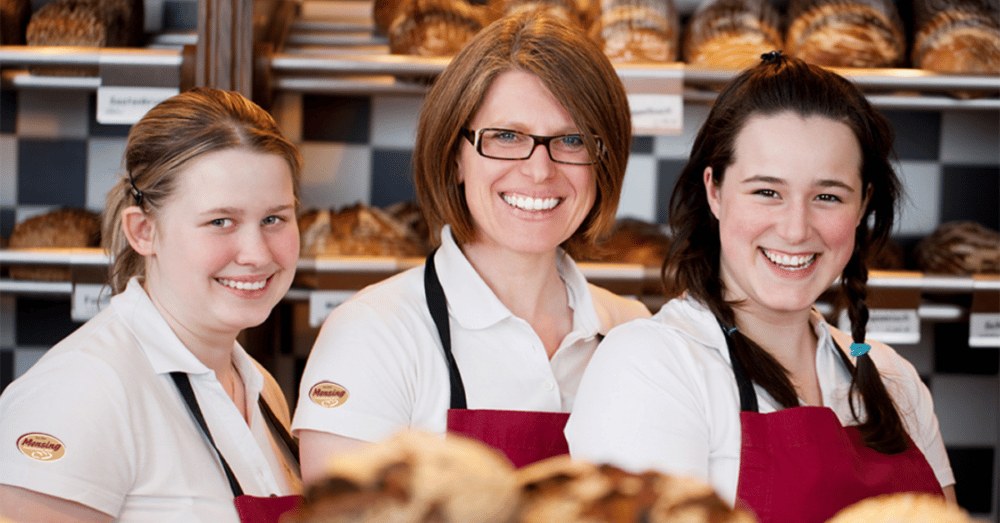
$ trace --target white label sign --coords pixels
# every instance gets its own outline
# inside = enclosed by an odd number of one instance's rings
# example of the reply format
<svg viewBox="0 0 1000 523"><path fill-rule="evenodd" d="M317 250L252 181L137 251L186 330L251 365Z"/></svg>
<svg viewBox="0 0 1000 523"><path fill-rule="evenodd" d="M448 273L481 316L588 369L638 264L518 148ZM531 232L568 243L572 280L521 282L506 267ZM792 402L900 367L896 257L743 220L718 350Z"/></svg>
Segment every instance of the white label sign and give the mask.
<svg viewBox="0 0 1000 523"><path fill-rule="evenodd" d="M880 341L887 344L914 344L920 342L920 321L917 309L888 309L874 308L869 310L870 314L865 336L870 339ZM842 311L839 320L839 328L845 332L851 333L850 324L846 311Z"/></svg>
<svg viewBox="0 0 1000 523"><path fill-rule="evenodd" d="M103 284L74 284L71 301L71 320L78 322L83 322L88 320L95 316L105 307L109 304L112 294L110 286Z"/></svg>
<svg viewBox="0 0 1000 523"><path fill-rule="evenodd" d="M342 291L332 290L330 291L311 291L309 298L309 312L310 326L314 328L320 327L331 311L355 294L355 291Z"/></svg>
<svg viewBox="0 0 1000 523"><path fill-rule="evenodd" d="M970 314L970 329L969 346L982 348L995 347L1000 347L1000 313L978 313L974 312Z"/></svg>
<svg viewBox="0 0 1000 523"><path fill-rule="evenodd" d="M97 111L96 118L99 123L107 125L112 124L133 124L137 122L153 107L162 101L181 92L176 88L152 87L131 87L103 86L98 88L97 95Z"/></svg>
<svg viewBox="0 0 1000 523"><path fill-rule="evenodd" d="M633 133L637 135L666 134L676 134L682 131L682 115L683 101L681 95L659 94L629 94L628 98L632 117Z"/></svg>

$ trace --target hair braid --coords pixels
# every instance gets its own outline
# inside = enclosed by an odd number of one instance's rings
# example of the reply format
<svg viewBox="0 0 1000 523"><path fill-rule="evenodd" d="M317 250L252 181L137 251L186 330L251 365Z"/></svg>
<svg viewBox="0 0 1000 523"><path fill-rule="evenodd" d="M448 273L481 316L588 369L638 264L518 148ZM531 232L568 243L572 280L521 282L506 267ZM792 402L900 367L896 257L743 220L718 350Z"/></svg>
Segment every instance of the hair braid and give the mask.
<svg viewBox="0 0 1000 523"><path fill-rule="evenodd" d="M866 418L858 427L865 445L884 454L895 454L905 451L907 447L907 434L897 409L882 380L875 364L868 353L858 357L856 368L843 351L839 351L853 376L849 391L851 412L856 421L861 421L853 398L856 393L864 403ZM842 273L842 288L846 298L847 315L851 323L852 340L856 343L865 343L866 328L869 317L869 311L865 303L868 272L857 248Z"/></svg>

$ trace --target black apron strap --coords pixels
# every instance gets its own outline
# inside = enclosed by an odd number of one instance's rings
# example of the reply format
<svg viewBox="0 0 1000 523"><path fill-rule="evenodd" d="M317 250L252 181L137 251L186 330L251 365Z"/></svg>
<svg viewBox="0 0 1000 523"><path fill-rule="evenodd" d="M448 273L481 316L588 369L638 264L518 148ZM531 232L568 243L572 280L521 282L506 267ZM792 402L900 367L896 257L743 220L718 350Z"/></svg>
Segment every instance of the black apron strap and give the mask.
<svg viewBox="0 0 1000 523"><path fill-rule="evenodd" d="M452 352L450 333L450 324L448 315L446 298L435 268L434 261L435 249L426 258L424 283L426 299L430 313L438 331L443 347L444 355L448 366L451 396L450 409L467 409L466 395L462 378Z"/></svg>
<svg viewBox="0 0 1000 523"><path fill-rule="evenodd" d="M208 439L219 458L221 462L235 499L235 497L243 496L243 491L239 483L227 462L217 447L211 434L193 391L188 375L182 372L171 372L170 374L186 404L190 412L194 417L202 431Z"/></svg>
<svg viewBox="0 0 1000 523"><path fill-rule="evenodd" d="M731 362L735 376L740 396L741 411L754 412L760 412L755 390L751 381L747 376L742 366L736 356L733 345L732 335L728 329L719 321L720 327L724 333Z"/></svg>
<svg viewBox="0 0 1000 523"><path fill-rule="evenodd" d="M262 393L258 397L258 403L266 420L271 424L292 455L296 464L299 464L299 447L297 439L293 436L278 418L265 400Z"/></svg>

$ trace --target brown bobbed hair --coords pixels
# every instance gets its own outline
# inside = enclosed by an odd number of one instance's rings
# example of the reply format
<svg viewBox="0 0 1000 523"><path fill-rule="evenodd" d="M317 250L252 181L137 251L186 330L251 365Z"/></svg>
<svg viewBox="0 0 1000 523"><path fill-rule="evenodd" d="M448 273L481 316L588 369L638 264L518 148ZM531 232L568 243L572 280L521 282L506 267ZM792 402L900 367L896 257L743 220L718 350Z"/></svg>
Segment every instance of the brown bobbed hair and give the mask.
<svg viewBox="0 0 1000 523"><path fill-rule="evenodd" d="M418 127L414 153L414 171L416 192L436 242L441 226L449 224L459 245L476 240L474 225L458 176L458 156L463 138L460 133L476 115L493 81L505 71L518 70L536 75L572 117L588 148L599 160L594 166L597 190L595 204L579 228L563 245L571 256L580 256L592 252L597 240L609 233L614 223L631 144L631 119L626 94L618 75L600 47L578 29L557 18L538 12L525 12L493 23L482 30L464 47L437 78L425 100ZM592 134L599 136L605 145L599 155Z"/></svg>
<svg viewBox="0 0 1000 523"><path fill-rule="evenodd" d="M690 159L681 174L670 200L670 225L674 239L664 263L662 277L668 299L686 292L707 306L724 326L735 326L734 304L725 300L725 287L719 276L720 248L719 225L709 206L702 173L711 166L715 185L723 183L727 167L733 164L737 137L751 117L791 113L804 117L818 116L846 124L853 132L862 150L861 180L868 197L862 220L856 230L854 250L840 278L854 342L864 343L869 312L865 304L868 271L865 261L889 240L901 187L892 165L894 134L887 120L875 110L854 84L839 75L777 52L765 54L761 63L741 73L722 90L695 139ZM868 418L858 425L867 446L884 453L899 453L907 448L907 436L897 409L882 382L877 369L868 354L858 357L856 367L841 350L841 356L852 374L851 394L862 398ZM784 367L752 340L737 331L732 335L734 354L754 382L762 386L779 403L786 408L798 406L798 397ZM860 421L853 398L850 403L856 421Z"/></svg>
<svg viewBox="0 0 1000 523"><path fill-rule="evenodd" d="M138 203L144 213L153 216L169 201L176 188L178 174L202 155L228 149L242 149L257 153L278 155L288 162L293 180L293 190L298 206L302 158L295 145L283 137L274 119L263 109L238 93L199 87L171 97L156 105L133 126L129 133L123 160L125 170L106 197L102 229L102 247L113 259L109 271L109 283L114 293L122 292L132 276L144 277L145 265L143 257L133 250L122 229L122 211ZM141 203L134 194L135 190L142 192Z"/></svg>

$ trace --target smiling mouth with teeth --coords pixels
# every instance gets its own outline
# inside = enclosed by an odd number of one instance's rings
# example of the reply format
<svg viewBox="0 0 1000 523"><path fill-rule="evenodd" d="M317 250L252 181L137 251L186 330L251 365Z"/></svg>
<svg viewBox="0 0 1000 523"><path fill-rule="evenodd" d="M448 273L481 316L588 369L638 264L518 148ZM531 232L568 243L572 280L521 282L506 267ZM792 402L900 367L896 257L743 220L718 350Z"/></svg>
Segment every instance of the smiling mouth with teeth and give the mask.
<svg viewBox="0 0 1000 523"><path fill-rule="evenodd" d="M792 256L781 254L774 254L765 249L761 248L760 250L767 259L784 270L793 271L801 270L809 267L817 258L819 254L815 253L808 255L796 255Z"/></svg>
<svg viewBox="0 0 1000 523"><path fill-rule="evenodd" d="M220 278L215 279L223 285L238 290L259 290L265 287L270 278L255 282L243 282Z"/></svg>
<svg viewBox="0 0 1000 523"><path fill-rule="evenodd" d="M504 201L509 205L516 208L527 211L536 211L549 210L555 208L563 199L558 197L546 198L534 198L530 197L509 195L504 193L500 195Z"/></svg>

